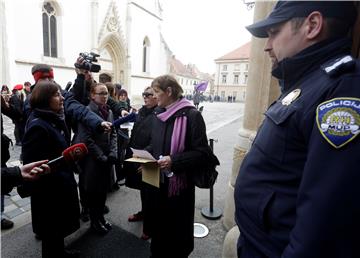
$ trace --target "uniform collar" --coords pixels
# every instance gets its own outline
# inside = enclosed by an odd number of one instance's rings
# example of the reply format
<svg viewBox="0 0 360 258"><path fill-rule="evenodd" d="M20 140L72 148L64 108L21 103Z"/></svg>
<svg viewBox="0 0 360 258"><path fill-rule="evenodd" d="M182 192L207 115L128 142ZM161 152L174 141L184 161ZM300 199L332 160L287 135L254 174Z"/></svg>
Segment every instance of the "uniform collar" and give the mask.
<svg viewBox="0 0 360 258"><path fill-rule="evenodd" d="M332 39L328 39L315 44L303 50L294 56L290 58L286 58L280 62L279 62L277 67L272 71L272 75L278 79L281 87L281 91L285 92L307 74L317 69L319 69L322 64L334 58L338 58L340 56L345 54L349 54L351 46L351 42L348 38Z"/></svg>

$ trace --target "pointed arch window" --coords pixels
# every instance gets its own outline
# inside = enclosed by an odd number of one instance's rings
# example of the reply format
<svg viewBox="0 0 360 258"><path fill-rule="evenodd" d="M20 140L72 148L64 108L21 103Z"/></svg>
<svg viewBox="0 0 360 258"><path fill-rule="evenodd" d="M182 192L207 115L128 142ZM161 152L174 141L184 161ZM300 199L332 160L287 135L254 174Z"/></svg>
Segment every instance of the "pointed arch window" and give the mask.
<svg viewBox="0 0 360 258"><path fill-rule="evenodd" d="M44 56L56 57L58 56L57 45L57 22L56 11L52 4L49 2L45 2L43 5L42 11L43 31L43 46Z"/></svg>
<svg viewBox="0 0 360 258"><path fill-rule="evenodd" d="M149 72L150 50L150 42L148 38L146 37L143 41L143 57L142 68L142 72Z"/></svg>

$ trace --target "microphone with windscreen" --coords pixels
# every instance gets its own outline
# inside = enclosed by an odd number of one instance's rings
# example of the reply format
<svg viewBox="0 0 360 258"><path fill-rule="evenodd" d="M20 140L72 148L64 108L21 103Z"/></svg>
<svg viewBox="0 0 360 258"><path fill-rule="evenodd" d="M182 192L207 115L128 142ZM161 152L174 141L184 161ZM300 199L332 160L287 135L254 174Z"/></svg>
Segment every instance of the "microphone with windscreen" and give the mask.
<svg viewBox="0 0 360 258"><path fill-rule="evenodd" d="M88 150L85 144L83 143L77 143L79 144L75 144L67 148L62 152L62 156L59 157L49 161L47 164L48 166L53 167L58 165L63 162L72 163L70 162L75 162L79 160L85 156L88 152Z"/></svg>

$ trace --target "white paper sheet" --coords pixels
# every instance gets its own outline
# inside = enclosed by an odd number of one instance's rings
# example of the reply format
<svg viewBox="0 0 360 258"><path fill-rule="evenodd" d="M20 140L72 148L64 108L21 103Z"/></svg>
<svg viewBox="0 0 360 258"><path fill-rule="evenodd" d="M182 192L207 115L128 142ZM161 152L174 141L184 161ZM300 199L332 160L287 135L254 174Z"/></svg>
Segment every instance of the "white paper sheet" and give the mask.
<svg viewBox="0 0 360 258"><path fill-rule="evenodd" d="M132 152L133 152L133 156L137 157L151 160L156 161L156 160L148 151L144 150L142 150L131 148Z"/></svg>

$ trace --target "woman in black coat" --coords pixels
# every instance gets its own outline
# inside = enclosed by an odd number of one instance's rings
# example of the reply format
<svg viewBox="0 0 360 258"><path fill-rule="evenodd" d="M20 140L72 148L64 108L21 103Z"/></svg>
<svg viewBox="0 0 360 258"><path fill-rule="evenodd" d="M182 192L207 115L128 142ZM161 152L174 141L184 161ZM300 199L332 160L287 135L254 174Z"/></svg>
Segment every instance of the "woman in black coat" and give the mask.
<svg viewBox="0 0 360 258"><path fill-rule="evenodd" d="M52 168L52 172L43 176L36 182L27 183L28 192L31 196L32 224L34 233L42 236L42 257L63 257L67 254L64 250L64 237L76 231L79 227L79 207L77 187L72 169L66 163L62 163ZM65 148L69 147L70 139L64 120L63 109L63 103L64 99L60 92L60 86L53 82L47 81L39 81L34 88L30 100L30 104L33 111L29 118L26 127L26 131L23 140L22 151L24 164L40 160L50 160L60 157Z"/></svg>
<svg viewBox="0 0 360 258"><path fill-rule="evenodd" d="M154 110L157 105L157 100L151 87L147 87L142 94L144 101L144 105L140 108L135 121L131 134L129 145L126 152L126 158L130 158L132 154L130 147L136 149L143 149L150 144L151 134L154 118L155 120ZM144 183L142 182L142 178L140 166L138 163L128 162L124 162L124 169L126 173L126 181L125 183L128 187L140 190L141 204L141 210L138 212L129 216L128 221L130 222L143 221L143 233L141 237L144 240L148 240L152 234L149 231L147 226L148 222L146 218L147 201L144 187L149 187Z"/></svg>
<svg viewBox="0 0 360 258"><path fill-rule="evenodd" d="M158 105L161 109L157 114L154 122L151 139L151 143L148 148L154 157L158 159L158 164L161 170L160 189L153 187L148 194L149 198L150 213L152 239L151 244L151 257L170 257L181 258L188 257L194 248L193 230L195 197L195 188L192 178L192 173L196 170L198 166L204 166L211 154L208 144L205 125L204 121L201 115L190 102L181 96L183 91L176 79L169 75L166 75L155 78L151 85L158 101Z"/></svg>
<svg viewBox="0 0 360 258"><path fill-rule="evenodd" d="M79 162L81 169L79 177L79 186L84 192L82 202L89 208L89 212L91 223L91 227L96 233L105 234L112 228L110 223L104 218L103 213L106 201L107 190L109 189L110 177L113 171L115 162L117 161L117 137L115 127L109 132L93 132L81 122L78 127L78 134L75 140L77 142L83 142L88 146L89 153L84 159ZM107 87L101 83L94 84L90 86L90 93L91 99L88 108L106 121L113 122L113 114L107 105L108 93Z"/></svg>

